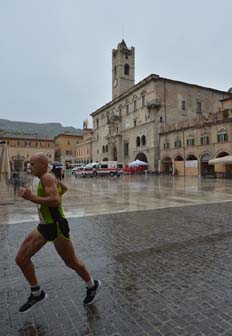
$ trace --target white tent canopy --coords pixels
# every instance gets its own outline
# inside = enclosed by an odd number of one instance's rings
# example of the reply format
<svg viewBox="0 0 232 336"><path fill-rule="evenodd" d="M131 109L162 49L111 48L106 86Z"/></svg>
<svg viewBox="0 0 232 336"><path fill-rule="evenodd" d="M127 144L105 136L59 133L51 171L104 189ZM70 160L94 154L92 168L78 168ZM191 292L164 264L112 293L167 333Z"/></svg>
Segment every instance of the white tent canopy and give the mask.
<svg viewBox="0 0 232 336"><path fill-rule="evenodd" d="M208 164L212 165L219 164L232 164L232 157L231 155L227 155L227 156L216 158L208 161Z"/></svg>
<svg viewBox="0 0 232 336"><path fill-rule="evenodd" d="M146 166L149 164L146 162L144 162L137 159L138 160L133 161L129 163L128 164L129 167L135 167L142 166Z"/></svg>

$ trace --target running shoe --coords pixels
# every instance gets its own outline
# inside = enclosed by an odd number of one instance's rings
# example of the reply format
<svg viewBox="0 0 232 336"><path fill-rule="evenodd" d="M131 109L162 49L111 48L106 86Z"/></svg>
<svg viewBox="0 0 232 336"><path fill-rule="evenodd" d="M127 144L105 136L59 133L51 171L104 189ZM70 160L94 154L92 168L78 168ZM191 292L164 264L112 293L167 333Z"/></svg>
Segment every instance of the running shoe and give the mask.
<svg viewBox="0 0 232 336"><path fill-rule="evenodd" d="M48 297L46 293L42 290L40 295L38 296L34 296L32 293L29 297L26 303L22 305L19 309L19 312L23 313L26 312L30 311L34 306L39 304L40 303L44 302L47 298Z"/></svg>
<svg viewBox="0 0 232 336"><path fill-rule="evenodd" d="M87 288L87 293L85 298L83 302L85 306L86 305L90 305L93 304L97 297L99 293L101 287L101 283L100 280L94 280L95 286L92 288Z"/></svg>

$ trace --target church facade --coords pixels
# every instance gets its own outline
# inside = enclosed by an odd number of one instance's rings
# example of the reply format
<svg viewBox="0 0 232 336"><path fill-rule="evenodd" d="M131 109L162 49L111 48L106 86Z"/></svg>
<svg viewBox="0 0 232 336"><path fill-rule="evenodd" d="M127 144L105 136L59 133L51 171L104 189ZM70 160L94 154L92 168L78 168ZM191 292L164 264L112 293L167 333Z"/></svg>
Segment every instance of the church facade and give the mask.
<svg viewBox="0 0 232 336"><path fill-rule="evenodd" d="M135 84L135 51L134 47L128 48L124 40L112 51L112 100L96 110L91 115L93 119L93 161L116 160L125 164L138 159L148 162L148 168L152 171L159 171L160 155L160 134L171 124L200 117L205 117L216 114L220 110L221 100L229 98L230 94L228 92L178 81L172 79L164 78L156 74L152 74Z"/></svg>

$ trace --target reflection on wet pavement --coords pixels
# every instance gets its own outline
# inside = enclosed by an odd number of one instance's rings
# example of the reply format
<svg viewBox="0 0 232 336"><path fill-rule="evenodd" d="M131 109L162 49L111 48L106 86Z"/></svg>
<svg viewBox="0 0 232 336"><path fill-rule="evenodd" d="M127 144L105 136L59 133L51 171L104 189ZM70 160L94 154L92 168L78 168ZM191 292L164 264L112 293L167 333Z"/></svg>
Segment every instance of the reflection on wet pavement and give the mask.
<svg viewBox="0 0 232 336"><path fill-rule="evenodd" d="M46 330L43 326L35 324L28 323L24 323L26 324L21 328L19 330L18 335L21 336L37 336L37 335L41 336L45 336L47 333L46 334Z"/></svg>
<svg viewBox="0 0 232 336"><path fill-rule="evenodd" d="M165 208L196 204L203 204L230 201L232 198L232 180L221 180L177 177L148 175L149 176L125 176L118 178L82 178L66 177L65 182L69 188L68 192L63 198L63 203L65 211L67 217L79 217L95 215L154 209ZM14 196L4 188L1 192L0 213L1 215L0 224L13 224L37 220L37 211L35 206L31 203ZM36 192L36 182L33 187L33 192Z"/></svg>
<svg viewBox="0 0 232 336"><path fill-rule="evenodd" d="M231 220L232 180L203 180L196 178L176 178L161 176L125 176L121 178L66 179L69 191L64 197L63 202L70 224L72 241L77 254L86 264L94 276L102 281L102 291L96 303L89 307L83 307L82 301L85 294L85 286L75 272L67 268L55 251L53 244L48 244L37 254L33 258L41 286L46 290L48 297L44 304L24 315L18 313L18 308L26 299L30 290L14 261L18 248L26 235L35 227L37 220L36 208L30 203L13 196L6 188L1 187L0 215L0 335L7 336L175 336L201 336L230 335L232 328L232 293L231 289L232 273L232 235ZM32 191L36 191L35 184Z"/></svg>

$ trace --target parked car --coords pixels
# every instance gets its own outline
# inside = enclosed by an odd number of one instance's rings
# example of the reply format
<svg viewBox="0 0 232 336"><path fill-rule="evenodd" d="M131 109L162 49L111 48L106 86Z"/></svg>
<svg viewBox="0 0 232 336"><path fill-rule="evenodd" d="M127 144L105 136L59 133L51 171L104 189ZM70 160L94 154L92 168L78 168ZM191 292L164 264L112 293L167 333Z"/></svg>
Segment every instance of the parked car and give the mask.
<svg viewBox="0 0 232 336"><path fill-rule="evenodd" d="M97 163L90 163L88 164L87 164L81 172L81 176L83 177L87 177L87 176L91 177L96 176L96 170L95 170L97 166Z"/></svg>
<svg viewBox="0 0 232 336"><path fill-rule="evenodd" d="M76 167L78 166L72 168L72 175L74 175L76 171L78 171L80 167Z"/></svg>
<svg viewBox="0 0 232 336"><path fill-rule="evenodd" d="M83 166L81 163L76 163L78 164L70 164L70 168L72 169L72 173L74 176L74 172L78 170L79 168Z"/></svg>
<svg viewBox="0 0 232 336"><path fill-rule="evenodd" d="M82 176L82 172L85 168L85 166L80 166L82 167L76 167L74 171L73 172L73 173L76 178Z"/></svg>

